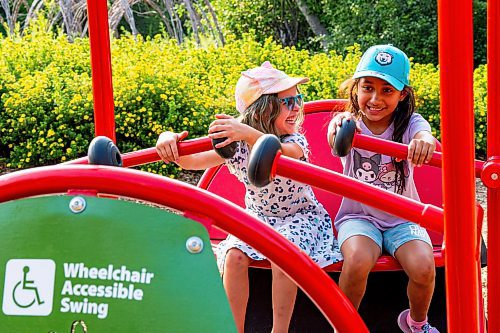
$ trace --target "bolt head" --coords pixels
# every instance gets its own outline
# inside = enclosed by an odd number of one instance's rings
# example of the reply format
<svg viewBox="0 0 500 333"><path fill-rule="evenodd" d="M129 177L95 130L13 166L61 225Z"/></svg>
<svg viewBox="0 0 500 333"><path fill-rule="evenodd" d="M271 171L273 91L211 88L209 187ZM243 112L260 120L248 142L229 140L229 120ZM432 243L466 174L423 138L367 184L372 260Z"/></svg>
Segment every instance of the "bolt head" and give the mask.
<svg viewBox="0 0 500 333"><path fill-rule="evenodd" d="M86 207L86 201L83 197L79 196L72 198L69 204L69 207L72 212L76 214L80 213L84 211Z"/></svg>
<svg viewBox="0 0 500 333"><path fill-rule="evenodd" d="M202 239L196 236L192 236L194 237L190 237L186 242L186 248L188 251L189 252L195 254L199 253L203 251L204 244Z"/></svg>

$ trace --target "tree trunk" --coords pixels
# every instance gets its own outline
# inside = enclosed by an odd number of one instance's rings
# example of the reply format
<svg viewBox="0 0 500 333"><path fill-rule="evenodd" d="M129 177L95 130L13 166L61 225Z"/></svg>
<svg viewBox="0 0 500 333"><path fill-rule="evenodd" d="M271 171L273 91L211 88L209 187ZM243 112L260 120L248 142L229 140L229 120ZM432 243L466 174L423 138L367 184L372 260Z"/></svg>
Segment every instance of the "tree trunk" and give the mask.
<svg viewBox="0 0 500 333"><path fill-rule="evenodd" d="M197 4L202 17L206 22L208 30L211 34L216 44L216 46L220 46L219 45L216 34L215 35L215 30L212 26L212 24L204 10L202 5L196 0L194 0L196 4Z"/></svg>
<svg viewBox="0 0 500 333"><path fill-rule="evenodd" d="M198 22L196 14L193 9L190 0L184 0L185 7L188 12L191 23L193 30L193 34L197 45L201 45L201 42L199 37Z"/></svg>
<svg viewBox="0 0 500 333"><path fill-rule="evenodd" d="M210 12L212 17L220 39L223 46L225 43L225 39L223 34L220 28L216 14L209 0L204 0L206 5Z"/></svg>
<svg viewBox="0 0 500 333"><path fill-rule="evenodd" d="M9 29L10 34L13 34L14 32L15 22L12 21L12 17L10 7L9 1L7 0L1 0L0 3L5 13L7 25Z"/></svg>
<svg viewBox="0 0 500 333"><path fill-rule="evenodd" d="M172 0L164 0L167 11L170 17L170 19L172 23L172 27L174 31L175 38L176 38L179 45L183 42L183 34L182 25L180 19L175 10L175 8L174 4Z"/></svg>
<svg viewBox="0 0 500 333"><path fill-rule="evenodd" d="M150 0L144 0L145 4L146 3L157 12L164 24L170 37L176 38L176 37L173 30L171 25L164 13L159 6L159 5L154 2Z"/></svg>
<svg viewBox="0 0 500 333"><path fill-rule="evenodd" d="M315 35L319 37L323 37L321 40L321 44L324 50L327 50L327 43L325 38L327 35L327 31L325 27L321 24L317 16L310 12L306 2L303 0L295 0L296 3L299 9L305 18L310 27Z"/></svg>

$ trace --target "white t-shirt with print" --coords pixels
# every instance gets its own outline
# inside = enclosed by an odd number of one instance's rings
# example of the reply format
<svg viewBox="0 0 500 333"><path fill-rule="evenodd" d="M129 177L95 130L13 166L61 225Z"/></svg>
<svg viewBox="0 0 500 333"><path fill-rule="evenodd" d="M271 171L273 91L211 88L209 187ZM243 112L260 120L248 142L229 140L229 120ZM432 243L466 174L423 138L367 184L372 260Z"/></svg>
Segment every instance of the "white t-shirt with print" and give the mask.
<svg viewBox="0 0 500 333"><path fill-rule="evenodd" d="M344 167L344 174L348 176L373 185L395 193L396 179L396 172L390 156L383 155L369 151L357 148L353 148L347 156L340 158ZM360 218L368 220L381 230L386 230L399 224L408 222L408 221L375 208L344 197L334 222L336 229L339 230L340 226L347 220ZM403 135L402 144L408 144L417 132L424 131L431 132L431 128L428 122L419 114L414 113L411 117L407 128ZM413 177L414 173L414 169L410 162L404 161L404 166L405 188L402 195L415 200L420 201ZM394 123L391 124L383 134L376 135L371 132L362 121L360 121L361 129L363 134L386 140L392 140L392 136L394 131Z"/></svg>

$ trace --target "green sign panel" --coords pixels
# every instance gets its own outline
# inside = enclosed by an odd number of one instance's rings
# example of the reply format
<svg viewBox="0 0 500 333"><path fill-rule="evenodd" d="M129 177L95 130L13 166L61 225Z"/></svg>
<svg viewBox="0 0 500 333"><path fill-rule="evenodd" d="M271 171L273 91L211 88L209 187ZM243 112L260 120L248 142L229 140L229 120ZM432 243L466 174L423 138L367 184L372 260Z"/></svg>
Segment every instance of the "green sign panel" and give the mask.
<svg viewBox="0 0 500 333"><path fill-rule="evenodd" d="M233 319L216 265L206 229L198 223L168 211L127 201L90 197L51 196L19 200L0 204L0 241L2 248L0 255L0 295L2 299L1 330L7 332L178 332L236 332Z"/></svg>

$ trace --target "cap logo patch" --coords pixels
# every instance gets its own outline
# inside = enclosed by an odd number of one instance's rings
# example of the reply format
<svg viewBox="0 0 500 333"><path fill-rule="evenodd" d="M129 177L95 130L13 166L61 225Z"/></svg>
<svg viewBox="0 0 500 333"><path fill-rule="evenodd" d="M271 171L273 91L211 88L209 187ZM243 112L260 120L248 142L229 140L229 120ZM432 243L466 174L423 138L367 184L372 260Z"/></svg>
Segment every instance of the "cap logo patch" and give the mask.
<svg viewBox="0 0 500 333"><path fill-rule="evenodd" d="M375 60L379 65L383 66L388 65L392 63L393 56L389 53L385 52L380 52L375 56Z"/></svg>

